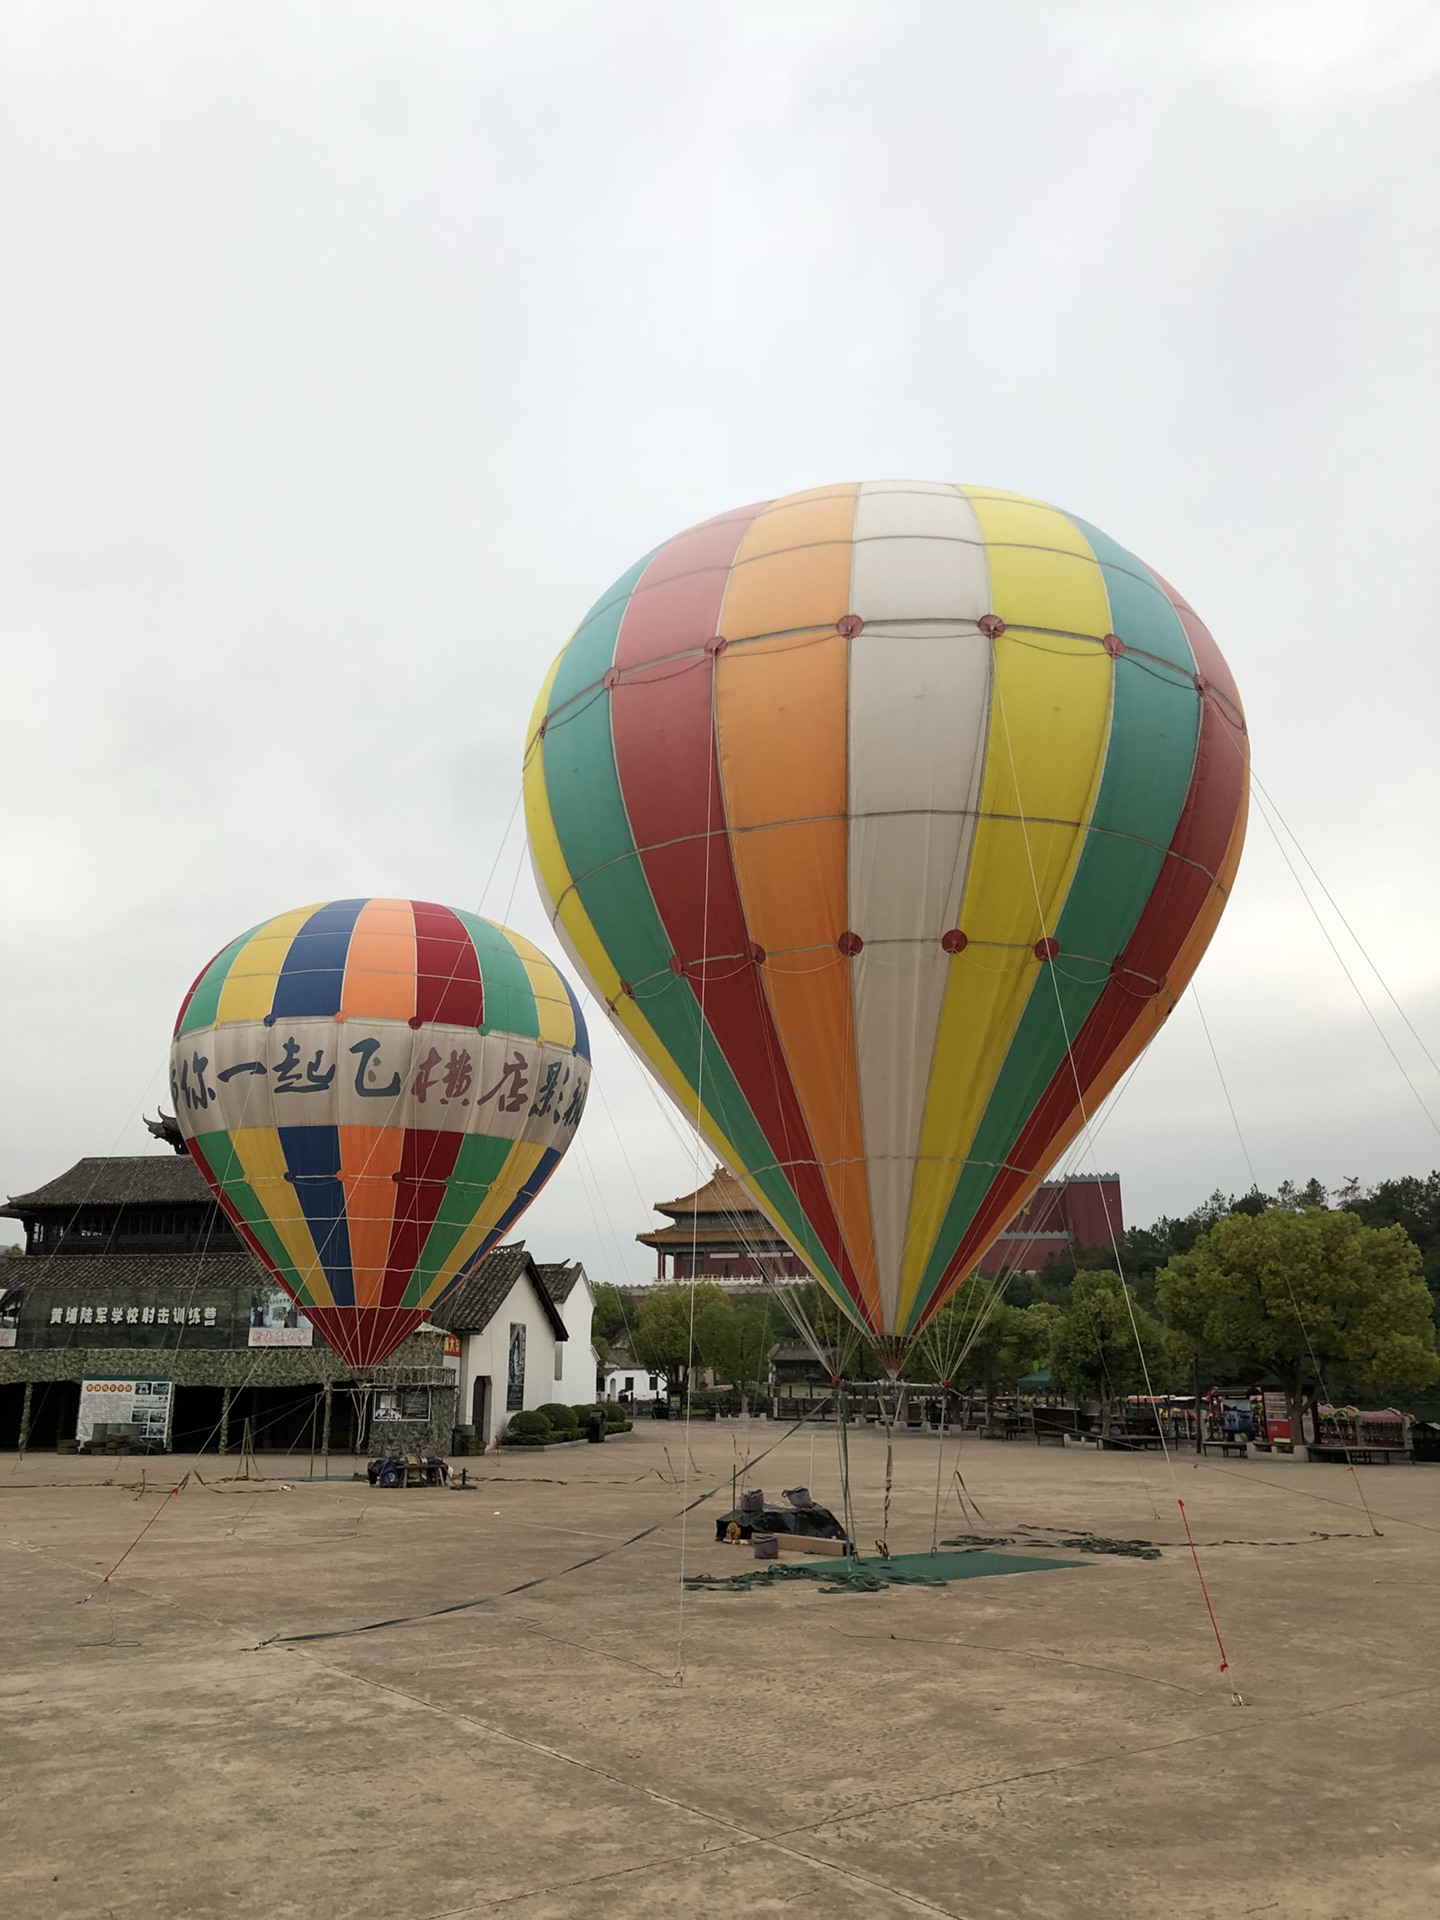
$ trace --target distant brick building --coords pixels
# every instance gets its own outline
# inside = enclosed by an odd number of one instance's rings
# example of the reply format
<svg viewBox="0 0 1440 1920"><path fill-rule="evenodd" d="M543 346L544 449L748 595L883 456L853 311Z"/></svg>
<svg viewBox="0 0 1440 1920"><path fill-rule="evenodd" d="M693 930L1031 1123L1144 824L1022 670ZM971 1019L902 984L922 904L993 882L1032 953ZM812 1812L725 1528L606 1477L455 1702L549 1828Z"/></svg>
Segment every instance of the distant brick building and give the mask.
<svg viewBox="0 0 1440 1920"><path fill-rule="evenodd" d="M726 1168L717 1165L709 1181L693 1193L655 1204L655 1211L668 1216L668 1224L635 1237L657 1254L656 1280L708 1279L734 1291L806 1280L809 1271ZM1039 1271L1051 1255L1082 1247L1105 1247L1123 1231L1119 1174L1080 1175L1042 1185L981 1262L981 1271Z"/></svg>
<svg viewBox="0 0 1440 1920"><path fill-rule="evenodd" d="M981 1271L994 1274L1003 1268L1020 1272L1038 1272L1051 1256L1088 1247L1107 1248L1124 1231L1120 1181L1117 1173L1073 1176L1065 1180L1045 1182L990 1249L981 1263Z"/></svg>

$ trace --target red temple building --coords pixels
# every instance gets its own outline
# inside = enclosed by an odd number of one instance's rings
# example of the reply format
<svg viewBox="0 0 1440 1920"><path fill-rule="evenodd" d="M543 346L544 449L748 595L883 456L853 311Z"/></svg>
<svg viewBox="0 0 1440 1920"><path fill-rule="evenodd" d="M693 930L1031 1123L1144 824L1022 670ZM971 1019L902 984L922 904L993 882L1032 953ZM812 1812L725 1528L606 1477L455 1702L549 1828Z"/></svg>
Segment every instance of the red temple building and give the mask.
<svg viewBox="0 0 1440 1920"><path fill-rule="evenodd" d="M727 1285L734 1283L761 1285L768 1281L803 1280L809 1276L804 1264L725 1167L717 1165L708 1183L691 1194L655 1204L655 1211L669 1216L669 1225L636 1236L638 1241L657 1251L657 1280L703 1278Z"/></svg>
<svg viewBox="0 0 1440 1920"><path fill-rule="evenodd" d="M729 1287L808 1278L804 1262L792 1251L729 1171L717 1165L708 1183L691 1194L655 1204L655 1211L668 1217L668 1224L635 1237L656 1251L656 1280L708 1279ZM1051 1255L1085 1247L1105 1247L1123 1231L1119 1174L1077 1176L1043 1184L980 1263L983 1272L1040 1270Z"/></svg>
<svg viewBox="0 0 1440 1920"><path fill-rule="evenodd" d="M1107 1248L1124 1232L1119 1174L1078 1175L1044 1183L983 1257L981 1271L992 1274L1004 1268L1019 1272L1037 1272L1052 1255L1087 1247Z"/></svg>

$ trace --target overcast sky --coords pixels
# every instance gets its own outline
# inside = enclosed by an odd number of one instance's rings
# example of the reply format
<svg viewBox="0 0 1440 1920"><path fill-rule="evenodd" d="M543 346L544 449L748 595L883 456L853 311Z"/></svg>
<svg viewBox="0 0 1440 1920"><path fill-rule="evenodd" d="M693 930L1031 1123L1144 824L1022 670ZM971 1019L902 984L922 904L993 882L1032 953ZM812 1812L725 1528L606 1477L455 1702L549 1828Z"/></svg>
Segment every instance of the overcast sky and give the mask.
<svg viewBox="0 0 1440 1920"><path fill-rule="evenodd" d="M390 892L481 908L552 948L513 815L525 721L544 668L596 594L657 540L725 507L828 481L900 476L999 484L1063 504L1150 560L1197 605L1232 664L1248 706L1257 772L1435 1058L1440 1058L1437 950L1440 271L1440 16L1428 0L970 5L965 0L525 5L3 1L0 5L0 532L4 652L1 1190L26 1191L85 1155L146 1150L176 1005L201 963L255 920L315 898ZM1411 1093L1257 817L1232 905L1196 981L1244 1146L1188 996L1105 1124L1095 1152L1120 1174L1132 1223L1251 1180L1376 1178L1440 1165L1440 1080L1332 916L1333 933L1416 1089ZM694 1153L605 1031L585 1129L524 1228L540 1258L581 1255L596 1278L644 1277L649 1204L693 1185Z"/></svg>

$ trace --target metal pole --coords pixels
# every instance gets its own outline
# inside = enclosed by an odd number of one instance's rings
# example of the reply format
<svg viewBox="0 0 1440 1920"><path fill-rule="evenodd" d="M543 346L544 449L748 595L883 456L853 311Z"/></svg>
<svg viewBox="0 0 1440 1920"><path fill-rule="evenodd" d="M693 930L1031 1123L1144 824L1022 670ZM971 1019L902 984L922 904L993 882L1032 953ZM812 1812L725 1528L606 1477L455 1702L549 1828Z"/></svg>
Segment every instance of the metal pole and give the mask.
<svg viewBox="0 0 1440 1920"><path fill-rule="evenodd" d="M27 1446L31 1422L33 1382L26 1380L24 1388L18 1443L18 1450L22 1456Z"/></svg>
<svg viewBox="0 0 1440 1920"><path fill-rule="evenodd" d="M331 1381L327 1379L324 1384L323 1397L323 1416L321 1450L327 1473L331 1442L332 1405L333 1389Z"/></svg>
<svg viewBox="0 0 1440 1920"><path fill-rule="evenodd" d="M847 1537L853 1554L859 1557L859 1549L855 1534L850 1482L848 1452L848 1420L843 1377L837 1384L837 1414L839 1449L842 1480L842 1510Z"/></svg>

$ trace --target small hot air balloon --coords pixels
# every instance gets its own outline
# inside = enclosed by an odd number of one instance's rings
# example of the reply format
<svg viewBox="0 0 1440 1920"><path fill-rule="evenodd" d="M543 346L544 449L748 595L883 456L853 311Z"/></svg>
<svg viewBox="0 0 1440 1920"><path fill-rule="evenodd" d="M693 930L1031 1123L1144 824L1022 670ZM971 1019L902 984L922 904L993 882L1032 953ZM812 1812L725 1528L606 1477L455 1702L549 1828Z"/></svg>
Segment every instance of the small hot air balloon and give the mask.
<svg viewBox="0 0 1440 1920"><path fill-rule="evenodd" d="M382 1362L506 1233L544 1185L573 1138L585 1103L590 1071L586 1027L571 989L555 966L523 937L471 913L407 899L347 899L282 913L232 942L203 970L180 1008L171 1054L171 1097L191 1154L239 1234L345 1362L361 1372Z"/></svg>
<svg viewBox="0 0 1440 1920"><path fill-rule="evenodd" d="M540 693L527 744L525 796L533 865L557 935L624 1035L811 1269L892 1364L1016 1213L1173 1007L1215 929L1239 861L1247 805L1247 742L1239 698L1219 650L1188 604L1151 569L1077 517L1015 494L950 484L889 482L827 487L726 513L664 543L600 598L562 651Z"/></svg>

